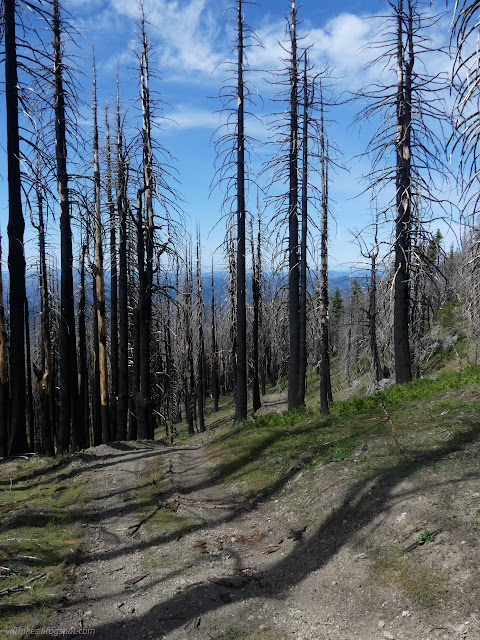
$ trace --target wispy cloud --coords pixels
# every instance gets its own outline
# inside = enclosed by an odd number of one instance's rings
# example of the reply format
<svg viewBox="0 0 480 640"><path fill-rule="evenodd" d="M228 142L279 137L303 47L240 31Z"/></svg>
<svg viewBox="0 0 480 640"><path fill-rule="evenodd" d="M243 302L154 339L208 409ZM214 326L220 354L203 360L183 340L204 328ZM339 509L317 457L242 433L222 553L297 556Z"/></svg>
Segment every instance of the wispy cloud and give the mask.
<svg viewBox="0 0 480 640"><path fill-rule="evenodd" d="M213 131L220 125L221 121L218 113L215 113L211 110L201 108L185 104L177 104L170 112L166 113L162 119L162 128L167 131L171 130L176 131L186 129L209 129Z"/></svg>
<svg viewBox="0 0 480 640"><path fill-rule="evenodd" d="M186 2L178 0L145 0L144 8L148 21L154 28L152 39L159 41L158 52L163 70L191 73L211 74L223 59L222 48L224 41L225 29L221 12L223 1L213 6L206 0L191 0ZM131 0L111 0L112 7L120 14L135 19L139 16L137 5ZM157 30L158 38L154 35Z"/></svg>

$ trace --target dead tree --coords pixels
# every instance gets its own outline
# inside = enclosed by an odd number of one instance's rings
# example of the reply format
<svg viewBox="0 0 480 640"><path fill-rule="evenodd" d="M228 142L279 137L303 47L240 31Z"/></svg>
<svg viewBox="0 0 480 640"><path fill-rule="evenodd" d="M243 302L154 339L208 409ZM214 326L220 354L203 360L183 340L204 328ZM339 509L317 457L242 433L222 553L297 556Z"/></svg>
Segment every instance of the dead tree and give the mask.
<svg viewBox="0 0 480 640"><path fill-rule="evenodd" d="M215 291L213 264L213 258L212 261L211 286L211 306L210 313L211 335L211 379L212 393L214 404L214 410L216 413L219 409L219 395L220 391L219 387L218 364L217 338L216 335L216 314Z"/></svg>
<svg viewBox="0 0 480 640"><path fill-rule="evenodd" d="M328 218L329 212L328 191L328 165L329 161L328 152L328 142L325 135L323 98L322 89L320 84L320 162L321 184L321 196L320 255L321 259L320 278L320 406L323 416L330 415L329 404L332 399L332 394L330 372L329 318L328 264Z"/></svg>
<svg viewBox="0 0 480 640"><path fill-rule="evenodd" d="M5 319L5 311L3 297L3 279L1 265L1 235L0 237L0 457L5 457L8 453L9 401L8 363L8 347L6 326Z"/></svg>
<svg viewBox="0 0 480 640"><path fill-rule="evenodd" d="M95 258L94 272L95 284L95 312L97 317L96 328L98 335L98 369L100 385L101 422L102 440L105 444L110 441L110 423L108 377L107 350L106 321L105 287L104 282L102 229L101 210L101 187L99 153L99 142L97 112L97 99L95 58L93 52L93 170L94 192L94 236Z"/></svg>
<svg viewBox="0 0 480 640"><path fill-rule="evenodd" d="M52 456L54 455L54 407L55 397L53 381L54 377L53 359L51 333L51 308L48 287L48 274L46 260L45 221L44 220L44 195L41 184L42 179L40 158L38 157L35 172L35 192L37 204L37 222L31 213L31 223L38 233L39 259L40 266L39 273L40 304L41 320L41 331L40 366L34 366L34 371L38 381L40 406L40 435L36 451Z"/></svg>
<svg viewBox="0 0 480 640"><path fill-rule="evenodd" d="M25 409L26 400L25 389L25 341L24 334L25 292L25 259L23 249L23 241L25 224L22 209L21 186L18 82L17 57L16 16L16 0L4 0L4 4L5 82L7 141L8 183L8 203L9 209L8 228L9 250L8 256L10 303L10 363L16 365L10 367L10 427L8 449L10 454L26 452L28 446L26 430Z"/></svg>
<svg viewBox="0 0 480 640"><path fill-rule="evenodd" d="M377 55L368 66L381 66L380 80L374 85L359 92L356 96L368 102L357 117L359 121L379 117L380 123L367 148L367 153L372 159L372 168L367 178L367 188L371 189L374 198L383 196L382 213L386 216L388 212L393 212L394 226L392 246L393 254L393 287L394 295L393 326L396 382L401 384L412 379L412 368L410 348L412 229L417 220L422 225L428 224L428 213L433 202L445 210L449 204L439 199L435 179L443 179L448 170L443 160L444 141L442 128L437 125L449 119L439 92L447 83L444 74L429 75L424 57L435 49L428 38L428 30L435 26L439 19L428 11L419 0L397 0L389 3L391 12L386 17L375 42L370 45ZM394 197L386 202L384 196L386 184L395 184Z"/></svg>
<svg viewBox="0 0 480 640"><path fill-rule="evenodd" d="M288 162L289 172L288 217L288 256L289 276L288 280L289 338L288 391L288 407L290 411L299 406L298 391L299 386L300 328L299 301L299 284L300 280L298 246L298 69L297 46L297 10L295 4L295 0L291 0L291 11L288 25L290 33L290 104L289 125L290 129L289 144L289 158Z"/></svg>
<svg viewBox="0 0 480 640"><path fill-rule="evenodd" d="M55 125L55 145L57 182L60 210L61 276L61 311L59 357L59 413L57 439L57 453L67 452L71 443L73 452L79 448L81 440L80 430L84 426L78 424L77 401L78 397L76 341L73 287L73 262L72 235L70 213L69 178L67 166L67 143L66 128L63 49L62 44L63 25L60 14L59 0L52 0L53 68L53 82L54 94L53 98Z"/></svg>
<svg viewBox="0 0 480 640"><path fill-rule="evenodd" d="M204 332L204 324L205 318L202 281L201 259L200 236L199 230L197 230L197 252L196 256L197 260L197 305L198 347L197 360L198 364L197 369L197 396L199 427L199 431L202 432L206 431L205 424L204 408L205 386L205 355Z"/></svg>
<svg viewBox="0 0 480 640"><path fill-rule="evenodd" d="M118 273L117 250L117 223L115 205L113 194L112 144L110 134L110 127L107 104L105 110L106 139L105 143L106 165L106 192L109 215L110 237L110 357L111 382L110 405L110 431L112 440L118 437L117 421L117 405L119 390L119 357L118 334Z"/></svg>
<svg viewBox="0 0 480 640"><path fill-rule="evenodd" d="M120 97L118 75L117 76L116 127L117 140L116 149L116 192L119 232L118 260L119 264L118 285L118 366L119 370L118 385L117 430L116 436L119 441L127 438L129 381L128 376L129 367L128 362L128 282L127 259L127 212L128 208L127 195L127 167L125 155L120 106Z"/></svg>

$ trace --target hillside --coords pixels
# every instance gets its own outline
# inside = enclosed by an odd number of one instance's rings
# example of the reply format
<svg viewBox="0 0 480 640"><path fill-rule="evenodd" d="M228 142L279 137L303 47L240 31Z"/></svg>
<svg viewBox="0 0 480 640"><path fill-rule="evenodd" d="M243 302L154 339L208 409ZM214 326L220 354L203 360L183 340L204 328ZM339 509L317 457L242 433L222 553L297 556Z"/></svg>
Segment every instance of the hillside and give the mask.
<svg viewBox="0 0 480 640"><path fill-rule="evenodd" d="M388 422L374 395L335 403L335 413L325 421L313 410L268 415L250 420L242 429L231 430L231 400L224 400L220 420L212 411L208 416L210 431L167 447L163 442L126 442L96 447L59 461L17 460L2 463L2 511L7 514L0 531L1 575L6 590L22 583L25 589L2 594L2 632L21 626L40 629L47 619L50 629L95 629L95 638L185 638L225 640L409 639L480 638L478 565L480 406L478 395L480 368L470 367L462 372L452 370L381 393L406 454L401 452L393 440ZM270 402L282 402L282 395L270 396Z"/></svg>

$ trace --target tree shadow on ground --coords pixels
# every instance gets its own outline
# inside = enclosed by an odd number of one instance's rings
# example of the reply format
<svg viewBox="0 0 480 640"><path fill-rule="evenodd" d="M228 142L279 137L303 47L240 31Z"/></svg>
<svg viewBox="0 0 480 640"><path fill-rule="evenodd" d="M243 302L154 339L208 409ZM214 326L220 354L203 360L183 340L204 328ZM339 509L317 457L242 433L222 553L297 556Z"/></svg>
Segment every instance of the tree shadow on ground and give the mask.
<svg viewBox="0 0 480 640"><path fill-rule="evenodd" d="M395 465L377 469L355 482L348 489L339 505L306 540L299 540L291 552L261 574L260 579L250 581L240 588L228 591L228 602L238 603L266 596L280 600L286 598L291 587L302 581L312 572L323 568L336 553L398 498L394 488L420 470L425 469L451 454L462 450L480 437L479 425L470 423L469 428L453 437L449 442L430 453L401 461ZM96 638L103 639L121 637L125 640L136 640L144 635L146 629L154 630L159 635L168 633L185 624L185 620L190 620L225 606L225 600L221 597L224 590L211 583L202 583L191 586L188 590L171 597L154 607L142 616L119 623L108 623L96 628ZM151 540L147 546L156 543Z"/></svg>

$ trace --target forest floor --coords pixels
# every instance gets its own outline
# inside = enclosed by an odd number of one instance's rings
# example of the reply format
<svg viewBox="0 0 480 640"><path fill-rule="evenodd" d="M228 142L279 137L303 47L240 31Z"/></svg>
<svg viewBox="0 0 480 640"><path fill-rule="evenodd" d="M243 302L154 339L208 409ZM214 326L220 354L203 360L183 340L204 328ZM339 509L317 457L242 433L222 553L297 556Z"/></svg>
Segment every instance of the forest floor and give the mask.
<svg viewBox="0 0 480 640"><path fill-rule="evenodd" d="M245 483L256 477L253 468L241 476L254 456L271 476L276 466L274 453L261 457L281 434L265 423L253 424L246 433L255 441L239 440L239 431L218 423L205 433L171 446L158 442L120 442L91 448L72 456L60 479L76 477L86 489L89 500L77 508L83 529L82 550L72 561L48 624L51 634L74 627L78 636L94 629L97 640L399 640L480 639L480 539L480 433L473 415L478 413L478 385L419 401L417 413L426 410L434 417L424 433L437 437L433 455L404 455L393 451L388 432L378 428L378 417L369 416L370 428L362 431L360 444L342 459L323 462L317 457L287 466L268 491L249 490ZM463 407L462 420L469 427L444 427L448 403ZM311 420L283 428L282 433L304 435ZM281 396L269 399L273 408L283 408Z"/></svg>

